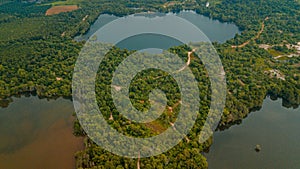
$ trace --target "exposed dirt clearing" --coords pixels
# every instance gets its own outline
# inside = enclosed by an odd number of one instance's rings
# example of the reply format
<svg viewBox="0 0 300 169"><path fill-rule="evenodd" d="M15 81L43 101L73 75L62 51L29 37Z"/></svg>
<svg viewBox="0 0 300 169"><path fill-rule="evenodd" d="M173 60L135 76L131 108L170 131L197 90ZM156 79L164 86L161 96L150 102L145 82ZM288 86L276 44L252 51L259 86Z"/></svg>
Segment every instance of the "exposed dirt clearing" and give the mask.
<svg viewBox="0 0 300 169"><path fill-rule="evenodd" d="M152 132L156 133L160 133L164 132L167 128L166 129L163 125L156 121L151 121L153 122L147 123L144 125L152 131Z"/></svg>
<svg viewBox="0 0 300 169"><path fill-rule="evenodd" d="M64 12L68 12L76 10L79 8L77 5L67 5L65 6L54 6L47 10L46 13L47 17L49 15L53 15L58 14Z"/></svg>

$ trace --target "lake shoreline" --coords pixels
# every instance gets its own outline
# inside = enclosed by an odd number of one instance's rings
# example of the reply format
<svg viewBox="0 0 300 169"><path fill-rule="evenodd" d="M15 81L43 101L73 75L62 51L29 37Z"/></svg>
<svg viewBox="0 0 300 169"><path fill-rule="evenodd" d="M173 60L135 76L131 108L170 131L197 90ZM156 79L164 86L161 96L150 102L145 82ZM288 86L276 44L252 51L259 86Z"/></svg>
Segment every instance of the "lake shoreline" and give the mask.
<svg viewBox="0 0 300 169"><path fill-rule="evenodd" d="M294 168L300 164L297 159L299 151L298 132L299 125L297 125L300 117L299 107L295 109L291 108L286 108L282 106L283 99L272 100L271 97L267 97L264 101L261 110L250 113L240 124L231 126L228 130L218 131L215 132L213 138L213 142L208 151L204 155L208 160L209 164L209 168L226 168L241 168L249 169L262 167L263 168ZM256 147L259 147L259 151L257 151Z"/></svg>

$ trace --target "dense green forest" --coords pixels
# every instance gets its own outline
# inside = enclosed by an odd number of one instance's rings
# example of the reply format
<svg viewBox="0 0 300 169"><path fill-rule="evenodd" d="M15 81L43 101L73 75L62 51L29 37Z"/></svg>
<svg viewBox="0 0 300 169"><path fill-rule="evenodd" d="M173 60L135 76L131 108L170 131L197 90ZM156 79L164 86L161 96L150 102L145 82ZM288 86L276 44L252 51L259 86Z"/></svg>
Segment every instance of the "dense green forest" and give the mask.
<svg viewBox="0 0 300 169"><path fill-rule="evenodd" d="M300 57L286 57L298 51L287 46L296 45L300 40L300 2L293 0L212 0L209 7L205 6L207 1L201 0L192 1L142 0L137 1L129 0L120 0L116 1L102 0L83 1L77 0L56 2L48 0L41 3L20 1L0 1L0 97L4 107L11 101L10 97L30 92L41 97L54 98L71 96L71 83L74 64L85 42L74 42L73 38L77 35L85 33L100 14L106 13L121 16L139 12L151 11L168 12L178 12L184 9L191 9L200 14L225 22L233 22L243 31L241 35L237 35L232 39L223 44L213 43L219 54L226 72L227 90L226 108L218 129L223 129L240 122L253 110L259 109L267 95L274 99L283 98L283 104L287 107L298 107L300 102ZM209 93L204 92L199 94L203 97L201 102L203 110L198 112L204 112L197 121L188 138L169 151L156 157L140 159L141 168L207 168L207 163L201 153L210 147L211 139L200 145L196 139L209 107ZM86 139L86 149L76 154L77 168L136 168L137 160L119 157L104 150L93 143L90 139ZM170 126L163 121L170 118L163 118L152 124L145 125L129 123L112 108L109 96L110 87L103 84L97 84L98 104L113 112L114 121L110 124L121 132L136 136L145 136L154 135ZM107 57L107 61L100 68L105 69L110 64L112 69L132 52L115 48ZM75 4L79 6L79 10L45 17L45 12L53 5ZM207 90L209 86L201 61L194 59L190 66L200 80L198 85ZM148 88L143 88L135 95L131 95L137 108L144 109L148 107L147 94ZM177 88L167 84L172 84L172 79L167 77L160 81L156 81L152 87L161 86L164 90ZM163 72L142 72L131 89L136 91L135 86L146 83L138 79L143 79L146 75L155 77ZM189 50L186 46L179 46L168 50L185 59ZM77 121L74 125L76 135L85 135ZM177 95L170 95L169 106L174 106L178 100ZM111 78L111 73L99 74L98 78ZM108 98L107 102L102 103L100 98ZM248 43L241 47L234 47L244 43ZM137 100L145 100L145 103L137 102ZM106 113L104 117L109 118L110 114ZM262 44L268 47L263 49ZM87 19L83 20L87 15Z"/></svg>

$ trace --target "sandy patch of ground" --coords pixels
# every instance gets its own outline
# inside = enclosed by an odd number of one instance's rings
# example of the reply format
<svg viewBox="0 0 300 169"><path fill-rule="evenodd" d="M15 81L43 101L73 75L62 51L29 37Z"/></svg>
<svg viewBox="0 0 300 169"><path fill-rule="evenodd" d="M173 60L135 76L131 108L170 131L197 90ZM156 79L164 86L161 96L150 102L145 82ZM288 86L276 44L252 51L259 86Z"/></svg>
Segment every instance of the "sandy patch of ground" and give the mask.
<svg viewBox="0 0 300 169"><path fill-rule="evenodd" d="M260 44L259 47L260 48L267 50L271 48L272 48L272 46L267 44Z"/></svg>

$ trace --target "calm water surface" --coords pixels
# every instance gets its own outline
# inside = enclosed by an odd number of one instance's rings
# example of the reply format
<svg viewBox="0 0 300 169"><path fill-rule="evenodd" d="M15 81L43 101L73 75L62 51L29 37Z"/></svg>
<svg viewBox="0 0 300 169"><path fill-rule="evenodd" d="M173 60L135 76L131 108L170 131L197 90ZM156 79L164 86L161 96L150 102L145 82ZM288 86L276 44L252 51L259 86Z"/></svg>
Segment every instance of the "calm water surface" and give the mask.
<svg viewBox="0 0 300 169"><path fill-rule="evenodd" d="M273 101L269 98L264 101L263 108L259 111L251 113L246 119L244 119L242 124L234 126L227 130L215 133L214 136L214 142L207 156L209 165L209 169L300 169L300 108L296 109L289 109L282 107L282 100ZM253 150L257 144L261 145L262 151L258 153Z"/></svg>
<svg viewBox="0 0 300 169"><path fill-rule="evenodd" d="M46 99L41 99L32 96L32 97L13 98L14 102L10 104L8 108L0 108L0 169L55 169L71 169L75 168L75 164L74 153L79 150L83 149L83 139L73 136L73 124L74 120L72 116L73 111L73 105L71 101L60 98L61 99L47 101Z"/></svg>
<svg viewBox="0 0 300 169"><path fill-rule="evenodd" d="M183 11L177 14L171 13L164 14L162 13L144 14L138 14L126 16L124 19L124 22L129 23L133 21L136 17L143 18L145 22L150 19L166 19L168 14L169 15L175 15L183 18L189 21L199 28L211 41L224 42L232 38L238 33L240 33L239 29L238 28L235 24L227 23L222 23L216 20L213 20L209 18L202 15L199 15L192 11ZM102 27L106 24L116 19L118 19L118 17L110 15L104 14L99 16L95 23L91 26L89 31L84 35L80 37L76 37L75 39L80 40L86 40L92 36L98 29ZM137 24L136 29L137 30L141 29L140 28ZM192 34L195 32L187 32L187 34ZM187 28L183 27L182 29L184 30ZM173 26L171 25L167 25L171 27ZM177 26L178 25L174 23L174 25L176 25ZM112 36L113 39L113 35L109 35Z"/></svg>

